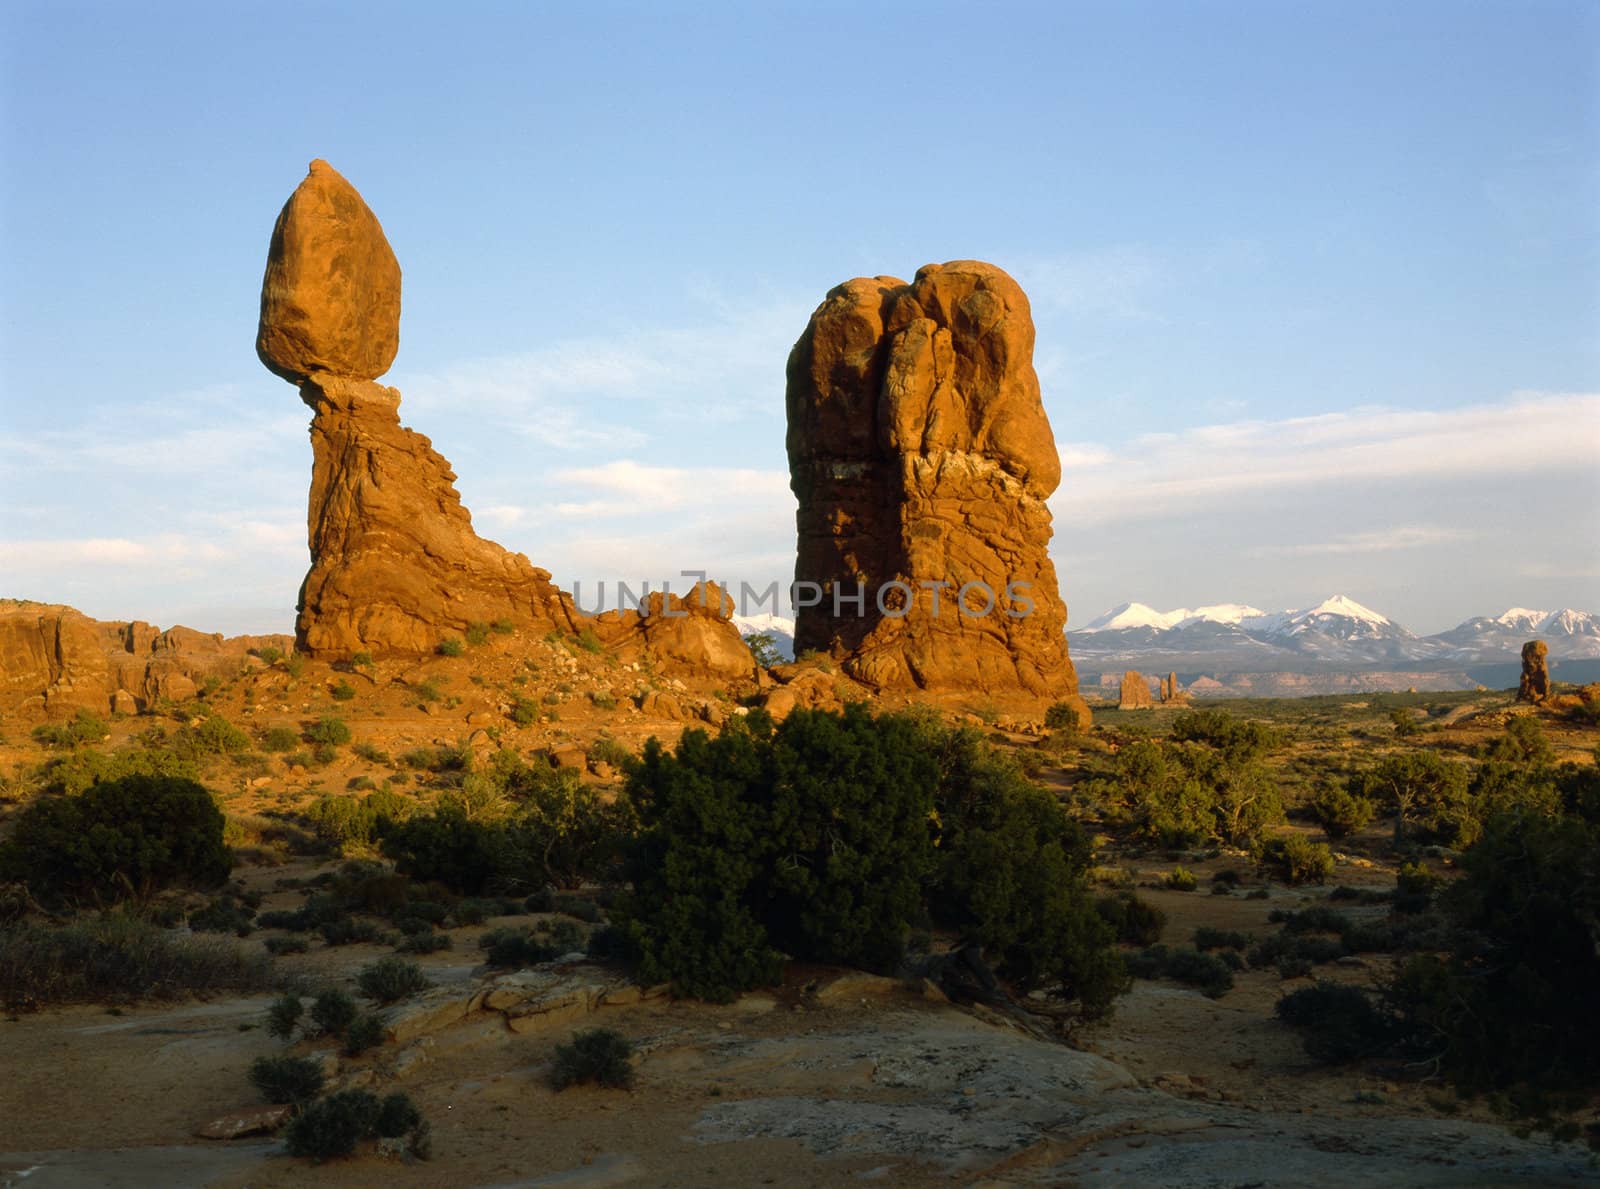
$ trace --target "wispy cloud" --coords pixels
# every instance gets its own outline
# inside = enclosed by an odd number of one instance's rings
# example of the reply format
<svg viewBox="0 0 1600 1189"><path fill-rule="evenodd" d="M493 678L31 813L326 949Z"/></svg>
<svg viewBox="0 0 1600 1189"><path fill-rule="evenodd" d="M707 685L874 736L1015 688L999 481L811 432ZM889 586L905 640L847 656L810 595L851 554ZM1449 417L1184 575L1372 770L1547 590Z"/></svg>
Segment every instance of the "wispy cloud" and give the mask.
<svg viewBox="0 0 1600 1189"><path fill-rule="evenodd" d="M798 299L765 299L741 303L703 296L687 321L673 327L636 328L602 337L571 339L527 352L463 361L431 373L393 376L411 410L426 413L448 409L455 415L471 411L556 449L594 448L637 449L651 436L639 423L647 416L667 421L726 422L749 416L782 417L785 358L808 318L814 303Z"/></svg>
<svg viewBox="0 0 1600 1189"><path fill-rule="evenodd" d="M1141 245L1123 245L1103 249L1018 261L1012 271L1035 307L1054 307L1068 314L1109 316L1124 319L1149 320L1155 318L1153 300L1170 281L1167 266L1155 252Z"/></svg>
<svg viewBox="0 0 1600 1189"><path fill-rule="evenodd" d="M1466 530L1439 525L1406 525L1343 535L1328 541L1264 546L1251 549L1249 555L1259 557L1306 557L1382 553L1461 543L1475 539L1476 534Z"/></svg>
<svg viewBox="0 0 1600 1189"><path fill-rule="evenodd" d="M1143 437L1117 448L1071 443L1062 453L1075 459L1052 503L1062 515L1098 522L1167 516L1267 495L1275 491L1405 481L1463 479L1522 474L1532 477L1556 472L1591 471L1600 452L1600 394L1550 394L1522 392L1505 401L1442 411L1415 411L1374 408L1277 421L1255 420L1212 425Z"/></svg>

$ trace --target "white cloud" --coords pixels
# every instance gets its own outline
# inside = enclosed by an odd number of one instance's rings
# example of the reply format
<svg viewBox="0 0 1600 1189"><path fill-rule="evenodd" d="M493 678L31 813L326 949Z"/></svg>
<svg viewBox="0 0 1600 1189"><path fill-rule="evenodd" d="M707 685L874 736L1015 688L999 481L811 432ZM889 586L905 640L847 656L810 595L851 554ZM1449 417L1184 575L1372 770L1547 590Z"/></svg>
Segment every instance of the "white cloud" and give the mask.
<svg viewBox="0 0 1600 1189"><path fill-rule="evenodd" d="M1260 557L1304 557L1380 553L1460 543L1475 539L1476 533L1440 525L1406 525L1338 536L1331 541L1265 546L1250 550L1250 555Z"/></svg>
<svg viewBox="0 0 1600 1189"><path fill-rule="evenodd" d="M1062 453L1075 459L1052 503L1059 513L1081 521L1102 522L1167 516L1263 497L1275 491L1325 486L1333 490L1371 483L1526 475L1531 480L1556 472L1592 471L1600 452L1600 394L1518 393L1506 401L1442 411L1415 411L1371 408L1277 421L1253 420L1144 436L1112 450L1091 444L1069 444Z"/></svg>

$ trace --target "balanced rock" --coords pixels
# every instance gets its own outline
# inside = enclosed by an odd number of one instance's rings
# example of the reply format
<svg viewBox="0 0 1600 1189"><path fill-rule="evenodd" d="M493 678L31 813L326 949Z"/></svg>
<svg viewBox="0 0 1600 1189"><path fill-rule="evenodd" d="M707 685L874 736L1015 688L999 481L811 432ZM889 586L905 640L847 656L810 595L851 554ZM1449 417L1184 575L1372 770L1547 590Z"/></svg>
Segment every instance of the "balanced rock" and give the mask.
<svg viewBox="0 0 1600 1189"><path fill-rule="evenodd" d="M1538 704L1546 701L1550 694L1550 679L1547 660L1548 646L1544 640L1533 640L1523 645L1521 652L1521 673L1517 700Z"/></svg>
<svg viewBox="0 0 1600 1189"><path fill-rule="evenodd" d="M1122 676L1119 693L1119 710L1153 709L1154 703L1148 682L1139 672L1130 670Z"/></svg>
<svg viewBox="0 0 1600 1189"><path fill-rule="evenodd" d="M374 380L388 370L398 351L401 286L400 267L378 221L357 190L326 162L318 159L283 208L274 227L262 289L257 351L262 362L278 376L298 384L318 373L358 380Z"/></svg>
<svg viewBox="0 0 1600 1189"><path fill-rule="evenodd" d="M268 368L295 383L313 415L310 431L314 460L307 519L312 564L300 592L296 632L298 650L317 658L342 659L359 652L420 655L477 623L505 622L533 632L578 634L590 626L571 598L526 557L478 536L455 487L456 475L428 438L400 424L398 390L373 382L393 361L398 345L400 271L379 223L355 189L326 163L318 160L284 208L273 233L262 292L258 353ZM660 670L715 678L750 677L755 666L719 594L701 615L628 612L592 626L603 642L634 659L650 659Z"/></svg>
<svg viewBox="0 0 1600 1189"><path fill-rule="evenodd" d="M830 291L789 356L787 384L787 449L798 514L796 650L829 652L858 681L877 689L1013 691L1074 702L1087 723L1063 632L1066 614L1047 549L1052 529L1047 499L1060 482L1059 460L1032 363L1034 331L1027 297L1007 274L991 264L961 261L921 268L910 285L893 277L856 278Z"/></svg>

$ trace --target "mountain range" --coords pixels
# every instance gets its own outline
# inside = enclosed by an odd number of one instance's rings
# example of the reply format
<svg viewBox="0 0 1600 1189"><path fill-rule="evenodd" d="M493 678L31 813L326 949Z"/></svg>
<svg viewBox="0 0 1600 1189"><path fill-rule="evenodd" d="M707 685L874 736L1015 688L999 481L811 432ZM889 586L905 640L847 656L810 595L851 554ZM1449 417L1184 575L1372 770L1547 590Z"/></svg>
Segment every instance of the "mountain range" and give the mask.
<svg viewBox="0 0 1600 1189"><path fill-rule="evenodd" d="M1477 683L1499 688L1515 684L1522 645L1535 637L1546 641L1554 675L1560 680L1583 681L1600 679L1600 614L1567 608L1551 611L1514 607L1498 615L1475 616L1446 631L1421 637L1383 614L1340 594L1307 609L1270 612L1240 602L1162 611L1138 602L1122 604L1066 635L1086 686L1094 686L1093 669L1105 670L1099 681L1106 686L1128 667L1152 673L1174 671L1198 693L1308 693L1365 688L1468 688ZM734 618L742 633L766 632L786 659L793 656L793 620L769 614Z"/></svg>

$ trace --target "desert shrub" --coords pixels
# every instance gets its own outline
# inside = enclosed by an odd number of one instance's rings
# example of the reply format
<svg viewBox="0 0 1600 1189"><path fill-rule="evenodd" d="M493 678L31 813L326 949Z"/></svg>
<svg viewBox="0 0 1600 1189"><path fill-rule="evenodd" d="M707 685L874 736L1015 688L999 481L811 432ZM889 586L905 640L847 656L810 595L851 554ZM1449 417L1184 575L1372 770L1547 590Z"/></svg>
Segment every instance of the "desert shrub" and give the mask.
<svg viewBox="0 0 1600 1189"><path fill-rule="evenodd" d="M341 1038L359 1014L359 1009L354 998L342 990L331 988L319 992L314 999L309 1013L312 1022L324 1033Z"/></svg>
<svg viewBox="0 0 1600 1189"><path fill-rule="evenodd" d="M757 632L743 635L742 640L749 649L756 664L762 668L770 668L783 662L783 657L778 649L775 637L768 633Z"/></svg>
<svg viewBox="0 0 1600 1189"><path fill-rule="evenodd" d="M584 627L574 638L574 642L578 648L591 653L599 653L604 650L604 646L592 628Z"/></svg>
<svg viewBox="0 0 1600 1189"><path fill-rule="evenodd" d="M68 750L87 744L97 743L105 737L109 729L105 720L86 708L79 708L73 719L63 723L44 724L34 727L30 733L32 739L46 748Z"/></svg>
<svg viewBox="0 0 1600 1189"><path fill-rule="evenodd" d="M1276 741L1272 732L1213 711L1177 716L1185 728L1178 742L1134 741L1116 752L1110 776L1086 782L1086 791L1108 806L1110 820L1139 839L1168 848L1190 847L1214 841L1243 845L1259 837L1265 827L1283 819L1282 802L1276 785L1259 756Z"/></svg>
<svg viewBox="0 0 1600 1189"><path fill-rule="evenodd" d="M381 1101L375 1127L376 1134L381 1137L395 1138L416 1130L423 1123L423 1116L409 1096L402 1092L395 1092L388 1095Z"/></svg>
<svg viewBox="0 0 1600 1189"><path fill-rule="evenodd" d="M1372 801L1365 797L1352 794L1347 788L1334 784L1325 784L1320 787L1307 804L1308 811L1330 838L1339 839L1359 832L1369 824L1377 811Z"/></svg>
<svg viewBox="0 0 1600 1189"><path fill-rule="evenodd" d="M373 844L389 823L406 820L414 806L412 802L386 789L378 789L363 797L344 795L324 795L309 807L306 816L320 838L341 848L349 845L364 846Z"/></svg>
<svg viewBox="0 0 1600 1189"><path fill-rule="evenodd" d="M399 872L419 881L437 882L455 891L471 895L480 894L495 871L496 848L493 828L487 823L470 820L457 806L445 806L431 813L415 815L403 822L395 823L383 836L381 844L382 853L394 861Z"/></svg>
<svg viewBox="0 0 1600 1189"><path fill-rule="evenodd" d="M1138 897L1129 890L1112 895L1099 897L1096 902L1097 911L1112 928L1117 942L1144 946L1154 945L1159 940L1168 918L1163 911Z"/></svg>
<svg viewBox="0 0 1600 1189"><path fill-rule="evenodd" d="M292 1036L304 1010L303 1004L299 996L294 994L285 994L273 1002L268 1010L265 1028L269 1035L279 1039L287 1040Z"/></svg>
<svg viewBox="0 0 1600 1189"><path fill-rule="evenodd" d="M1050 730L1074 733L1078 730L1078 714L1073 704L1066 702L1056 702L1046 709L1045 724Z"/></svg>
<svg viewBox="0 0 1600 1189"><path fill-rule="evenodd" d="M1348 953L1342 938L1308 934L1302 935L1279 933L1258 940L1251 945L1247 953L1249 966L1260 970L1277 964L1282 972L1282 963L1286 960L1309 967L1334 961Z"/></svg>
<svg viewBox="0 0 1600 1189"><path fill-rule="evenodd" d="M430 926L421 930L407 934L397 947L398 952L412 954L429 954L452 948L453 940L449 934L437 932Z"/></svg>
<svg viewBox="0 0 1600 1189"><path fill-rule="evenodd" d="M1484 760L1509 763L1526 766L1548 765L1554 760L1554 751L1538 719L1532 715L1522 715L1508 720L1503 735L1486 746L1483 755Z"/></svg>
<svg viewBox="0 0 1600 1189"><path fill-rule="evenodd" d="M103 903L130 897L145 898L168 886L214 887L227 880L233 858L223 839L224 816L205 787L180 777L130 776L94 785L75 797L48 797L31 804L18 815L9 838L0 845L0 880L24 883L35 897L51 901L75 900Z"/></svg>
<svg viewBox="0 0 1600 1189"><path fill-rule="evenodd" d="M1371 997L1359 987L1318 981L1314 986L1296 991L1280 999L1275 1008L1277 1019L1302 1031L1302 1041L1309 1055L1322 1062L1341 1063L1376 1054L1390 1043L1394 1034L1393 1023L1374 1003Z"/></svg>
<svg viewBox="0 0 1600 1189"><path fill-rule="evenodd" d="M297 679L302 676L307 658L302 654L290 652L284 659L284 666L287 673L293 678Z"/></svg>
<svg viewBox="0 0 1600 1189"><path fill-rule="evenodd" d="M1198 880L1194 873L1180 865L1176 867L1163 878L1162 885L1170 890L1183 891L1194 891L1198 886Z"/></svg>
<svg viewBox="0 0 1600 1189"><path fill-rule="evenodd" d="M464 633L466 644L475 647L483 645L488 641L490 630L489 623L476 621L469 624Z"/></svg>
<svg viewBox="0 0 1600 1189"><path fill-rule="evenodd" d="M570 951L566 947L541 939L532 929L520 927L504 927L488 931L479 938L478 945L484 951L486 965L498 968L518 968L553 961Z"/></svg>
<svg viewBox="0 0 1600 1189"><path fill-rule="evenodd" d="M1080 827L1064 814L1052 796L1030 783L1016 765L994 751L972 730L945 731L925 720L914 719L922 750L936 758L939 773L934 795L938 831L936 876L927 889L926 910L938 923L957 930L964 943L980 945L998 973L1022 990L1045 984L1076 1003L1079 1014L1088 1018L1104 1014L1128 981L1110 929L1086 883L1091 849Z"/></svg>
<svg viewBox="0 0 1600 1189"><path fill-rule="evenodd" d="M889 966L895 961L908 920L920 902L919 884L933 866L927 831L935 772L931 758L909 743L910 724L886 717L883 732L864 708L853 707L842 716L796 711L777 730L763 713L735 720L715 739L698 730L686 732L671 757L652 739L627 786L645 829L634 862L634 892L623 918L638 944L646 981L671 981L681 993L718 1000L776 977L779 947L804 958Z"/></svg>
<svg viewBox="0 0 1600 1189"><path fill-rule="evenodd" d="M1403 707L1397 707L1391 710L1389 717L1394 729L1395 736L1406 737L1413 736L1419 733L1420 728L1411 710Z"/></svg>
<svg viewBox="0 0 1600 1189"><path fill-rule="evenodd" d="M357 667L371 667L374 663L374 659L371 653L363 650L352 654L350 660L351 664Z"/></svg>
<svg viewBox="0 0 1600 1189"><path fill-rule="evenodd" d="M205 907L188 914L188 927L198 932L233 933L241 938L249 935L253 928L255 913L228 894L210 901Z"/></svg>
<svg viewBox="0 0 1600 1189"><path fill-rule="evenodd" d="M1229 964L1216 956L1187 947L1171 948L1160 944L1126 956L1128 971L1136 977L1147 979L1167 978L1200 988L1208 998L1218 998L1234 987L1233 972Z"/></svg>
<svg viewBox="0 0 1600 1189"><path fill-rule="evenodd" d="M358 975L357 984L361 995L376 1002L387 1004L404 1000L431 986L431 982L416 963L391 955L362 968Z"/></svg>
<svg viewBox="0 0 1600 1189"><path fill-rule="evenodd" d="M1395 815L1395 843L1408 839L1457 846L1471 843L1479 827L1468 793L1466 768L1430 752L1418 751L1388 757L1370 770L1353 776L1348 787L1351 795L1373 800Z"/></svg>
<svg viewBox="0 0 1600 1189"><path fill-rule="evenodd" d="M251 746L251 739L249 735L220 715L212 713L201 720L197 725L183 728L174 739L174 748L181 754L188 752L199 755L216 755L248 751Z"/></svg>
<svg viewBox="0 0 1600 1189"><path fill-rule="evenodd" d="M1468 790L1473 812L1478 819L1485 821L1498 814L1513 813L1533 813L1554 816L1562 812L1563 806L1559 784L1560 774L1550 767L1532 767L1524 763L1492 758L1478 767L1472 777Z"/></svg>
<svg viewBox="0 0 1600 1189"><path fill-rule="evenodd" d="M776 977L780 950L800 958L888 969L899 959L912 922L935 908L944 923L983 949L1004 976L1024 986L1053 982L1098 1011L1123 980L1110 935L1084 887L1087 842L1051 799L990 753L974 734L943 731L909 715L873 715L859 704L840 714L798 711L777 728L763 712L732 721L717 738L687 731L673 756L653 742L629 774L628 793L643 826L632 860L634 890L614 916L639 959L643 979L672 982L681 993L719 999Z"/></svg>
<svg viewBox="0 0 1600 1189"><path fill-rule="evenodd" d="M266 646L253 650L266 666L273 666L284 657L282 650L272 646Z"/></svg>
<svg viewBox="0 0 1600 1189"><path fill-rule="evenodd" d="M632 752L624 745L610 736L600 736L589 746L588 755L591 760L609 764L620 771L626 771L628 766L635 758Z"/></svg>
<svg viewBox="0 0 1600 1189"><path fill-rule="evenodd" d="M268 1103L300 1105L311 1101L321 1092L324 1082L322 1070L318 1063L310 1059L290 1056L260 1057L251 1064L248 1079Z"/></svg>
<svg viewBox="0 0 1600 1189"><path fill-rule="evenodd" d="M334 746L348 743L352 737L349 727L342 719L335 716L322 716L319 720L306 730L304 737L307 742L312 744Z"/></svg>
<svg viewBox="0 0 1600 1189"><path fill-rule="evenodd" d="M357 690L347 681L342 679L330 687L329 694L337 701L348 701L354 699Z"/></svg>
<svg viewBox="0 0 1600 1189"><path fill-rule="evenodd" d="M1594 1025L1593 991L1600 983L1600 821L1575 814L1556 817L1510 814L1491 819L1482 838L1460 860L1462 876L1438 897L1448 927L1447 954L1414 956L1403 968L1390 997L1415 1048L1438 1060L1445 1074L1467 1091L1506 1090L1525 1085L1546 1093L1591 1092L1600 1087L1600 1029Z"/></svg>
<svg viewBox="0 0 1600 1189"><path fill-rule="evenodd" d="M298 733L286 726L277 726L266 729L262 734L260 745L262 750L272 752L291 752L299 746L300 740Z"/></svg>
<svg viewBox="0 0 1600 1189"><path fill-rule="evenodd" d="M365 1090L355 1089L336 1092L309 1104L291 1122L285 1133L286 1145L289 1155L321 1161L351 1155L360 1143L376 1134L381 1105L376 1096Z"/></svg>
<svg viewBox="0 0 1600 1189"><path fill-rule="evenodd" d="M507 776L506 793L517 806L496 840L496 874L506 887L548 886L571 888L590 881L610 881L618 876L623 844L635 828L632 803L622 797L607 803L595 788L582 784L572 771L533 765L512 770Z"/></svg>
<svg viewBox="0 0 1600 1189"><path fill-rule="evenodd" d="M61 926L16 923L0 929L0 1004L12 1012L74 1002L128 1002L149 999L172 999L224 990L256 991L272 985L271 965L263 956L244 953L234 944L217 938L179 938L154 924L118 913Z"/></svg>
<svg viewBox="0 0 1600 1189"><path fill-rule="evenodd" d="M618 702L614 695L606 691L590 691L588 695L591 702L596 708L606 710L613 710L617 708Z"/></svg>
<svg viewBox="0 0 1600 1189"><path fill-rule="evenodd" d="M354 1057L381 1045L387 1036L387 1026L385 1020L377 1014L363 1013L356 1016L346 1029L343 1038L342 1051L345 1055Z"/></svg>
<svg viewBox="0 0 1600 1189"><path fill-rule="evenodd" d="M1241 882L1241 877L1238 871L1231 868L1226 868L1215 871L1211 877L1211 882L1216 885L1224 885L1230 888L1235 887Z"/></svg>
<svg viewBox="0 0 1600 1189"><path fill-rule="evenodd" d="M632 1045L624 1036L612 1029L596 1028L577 1033L569 1044L558 1045L550 1075L551 1086L559 1091L576 1084L593 1083L606 1088L626 1089L631 1087L633 1078Z"/></svg>
<svg viewBox="0 0 1600 1189"><path fill-rule="evenodd" d="M266 950L274 956L281 956L289 954L304 953L309 950L309 943L304 937L291 935L266 938L263 944Z"/></svg>
<svg viewBox="0 0 1600 1189"><path fill-rule="evenodd" d="M1305 909L1296 911L1275 911L1269 915L1269 920L1282 923L1285 931L1291 934L1318 932L1341 934L1351 927L1351 919L1339 911L1323 905L1314 905Z"/></svg>
<svg viewBox="0 0 1600 1189"><path fill-rule="evenodd" d="M1416 913L1426 911L1431 905L1436 894L1446 881L1442 875L1433 872L1421 863L1407 862L1402 865L1397 873L1395 891L1393 897L1395 911L1405 913Z"/></svg>
<svg viewBox="0 0 1600 1189"><path fill-rule="evenodd" d="M508 713L508 717L518 726L527 726L533 723L539 716L539 704L531 700L520 696L515 698Z"/></svg>
<svg viewBox="0 0 1600 1189"><path fill-rule="evenodd" d="M1323 883L1333 874L1334 864L1332 852L1326 844L1313 842L1300 835L1288 835L1263 840L1256 849L1256 861L1261 868L1287 883L1296 885L1308 882Z"/></svg>
<svg viewBox="0 0 1600 1189"><path fill-rule="evenodd" d="M354 944L383 942L387 940L382 929L372 921L354 919L346 914L322 923L318 931L325 944L331 947Z"/></svg>
<svg viewBox="0 0 1600 1189"><path fill-rule="evenodd" d="M461 657L465 651L465 644L460 638L447 638L440 641L437 647L437 652L441 655L447 657Z"/></svg>
<svg viewBox="0 0 1600 1189"><path fill-rule="evenodd" d="M1227 949L1241 951L1247 949L1251 943L1250 936L1238 931L1227 931L1205 926L1195 928L1193 943L1195 948L1202 951L1208 951L1218 949Z"/></svg>

